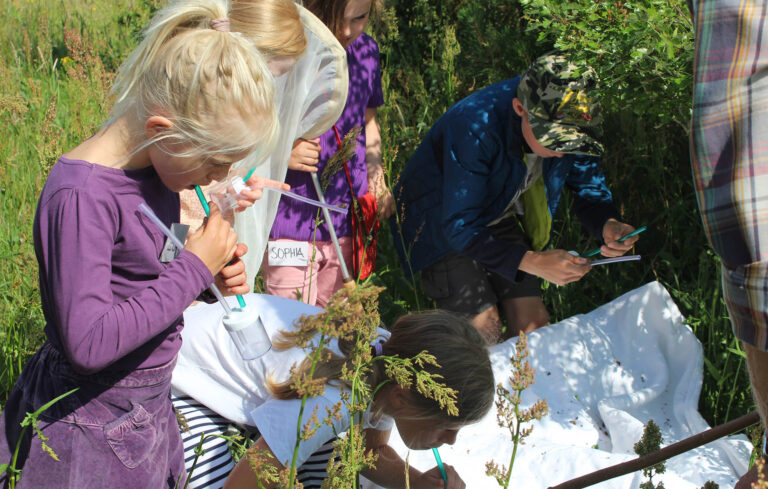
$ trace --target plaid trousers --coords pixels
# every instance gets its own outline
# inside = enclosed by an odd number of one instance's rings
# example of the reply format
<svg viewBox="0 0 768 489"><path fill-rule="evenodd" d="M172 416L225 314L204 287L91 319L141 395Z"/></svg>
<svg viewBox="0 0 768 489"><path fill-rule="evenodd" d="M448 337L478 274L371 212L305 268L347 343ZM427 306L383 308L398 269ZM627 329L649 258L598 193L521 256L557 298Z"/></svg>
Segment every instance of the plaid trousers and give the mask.
<svg viewBox="0 0 768 489"><path fill-rule="evenodd" d="M761 0L694 0L694 17L696 36L693 113L691 132L691 152L693 177L704 228L712 246L722 261L724 294L735 334L742 340L763 350L768 350L768 2Z"/></svg>

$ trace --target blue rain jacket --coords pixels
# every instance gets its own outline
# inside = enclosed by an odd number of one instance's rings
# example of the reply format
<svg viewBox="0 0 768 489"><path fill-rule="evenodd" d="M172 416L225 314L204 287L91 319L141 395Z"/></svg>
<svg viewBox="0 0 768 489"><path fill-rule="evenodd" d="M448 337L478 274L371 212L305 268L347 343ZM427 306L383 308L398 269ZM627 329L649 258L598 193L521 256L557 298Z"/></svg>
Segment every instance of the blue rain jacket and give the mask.
<svg viewBox="0 0 768 489"><path fill-rule="evenodd" d="M397 205L397 216L392 217L390 227L405 270L418 272L451 253L457 252L476 260L486 268L514 282L520 262L527 249L494 237L487 228L488 224L501 216L524 181L527 171L523 156L523 140L520 117L513 111L512 104L520 80L519 76L492 85L473 94L455 104L434 124L412 156L401 174L393 192ZM573 192L575 213L590 233L602 241L602 227L607 219L619 216L599 165L600 157L581 155L566 155L560 158L544 158L542 173L545 185L547 205L551 216L555 215L563 188L567 186Z"/></svg>

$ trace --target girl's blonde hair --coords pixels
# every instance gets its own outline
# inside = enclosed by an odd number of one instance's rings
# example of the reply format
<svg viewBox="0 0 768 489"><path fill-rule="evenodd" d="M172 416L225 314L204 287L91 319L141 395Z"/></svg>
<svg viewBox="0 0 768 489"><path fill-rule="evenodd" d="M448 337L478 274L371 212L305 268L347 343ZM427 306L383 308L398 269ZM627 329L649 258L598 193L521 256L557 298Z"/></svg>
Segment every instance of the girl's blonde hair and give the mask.
<svg viewBox="0 0 768 489"><path fill-rule="evenodd" d="M451 416L434 401L412 391L410 398L415 417L432 420L439 419L449 422L469 423L477 421L485 415L493 404L495 385L493 373L485 341L473 326L465 319L445 311L437 310L410 314L399 318L391 328L391 336L383 345L382 355L412 358L425 350L435 357L440 367L426 365L424 371L442 376L441 382L457 392L456 404L459 416ZM327 384L337 381L353 344L349 342L339 341L339 348L345 357L330 354L316 365L313 378L325 378ZM267 386L273 396L279 399L294 399L300 397L289 381L280 384L267 381ZM373 362L374 370L367 383L374 387L387 380L384 361ZM277 349L285 349L296 344L288 334L272 342ZM299 373L308 373L311 366L311 359L307 358L297 368Z"/></svg>
<svg viewBox="0 0 768 489"><path fill-rule="evenodd" d="M264 56L269 59L279 56L286 56L297 58L303 54L307 44L304 28L297 9L294 0L232 0L230 16L232 31L240 32L256 45Z"/></svg>
<svg viewBox="0 0 768 489"><path fill-rule="evenodd" d="M111 115L111 121L127 114L142 122L152 115L163 115L173 122L173 127L152 140L146 142L144 146L160 140L191 145L192 149L180 152L178 156L207 156L213 154L247 153L257 148L266 152L270 150L279 129L274 101L274 81L265 61L255 45L239 32L212 29L212 21L229 18L229 3L225 0L172 0L166 7L158 12L144 32L143 40L120 67L113 89L117 99ZM242 122L237 126L237 114Z"/></svg>

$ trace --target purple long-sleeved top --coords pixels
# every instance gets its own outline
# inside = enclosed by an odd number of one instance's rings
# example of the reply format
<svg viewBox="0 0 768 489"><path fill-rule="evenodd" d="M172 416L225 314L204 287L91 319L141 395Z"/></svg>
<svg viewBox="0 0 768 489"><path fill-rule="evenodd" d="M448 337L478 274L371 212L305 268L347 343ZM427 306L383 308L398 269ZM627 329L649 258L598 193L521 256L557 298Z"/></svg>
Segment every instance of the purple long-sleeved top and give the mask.
<svg viewBox="0 0 768 489"><path fill-rule="evenodd" d="M165 241L163 232L137 208L144 201L167 226L179 219L179 195L165 187L152 167L140 170L126 171L62 157L52 169L40 197L34 224L34 244L38 262L41 299L46 322L45 332L52 345L66 356L76 371L89 374L105 370L130 370L155 367L172 360L180 348L184 309L214 280L211 273L200 259L186 249L171 263L161 263L159 257Z"/></svg>
<svg viewBox="0 0 768 489"><path fill-rule="evenodd" d="M349 76L349 89L345 107L336 124L342 139L349 130L359 125L364 129L358 137L356 151L349 163L349 167L354 193L358 197L368 191L367 178L365 128L365 112L367 108L376 108L383 104L378 44L368 35L362 34L346 48ZM316 207L292 199L282 198L276 216L270 235L272 239L282 238L303 241L312 241L314 237L314 222L317 211ZM325 193L326 201L333 204L348 207L351 203L350 189L343 169L331 178L329 186ZM293 192L316 199L317 195L310 174L302 171L288 170L285 181L290 185ZM318 175L321 175L329 158L339 149L333 127L320 137L321 152L318 167ZM334 212L330 212L336 233L340 237L351 235L350 213L345 216ZM316 240L321 241L330 241L330 235L326 224L318 226Z"/></svg>

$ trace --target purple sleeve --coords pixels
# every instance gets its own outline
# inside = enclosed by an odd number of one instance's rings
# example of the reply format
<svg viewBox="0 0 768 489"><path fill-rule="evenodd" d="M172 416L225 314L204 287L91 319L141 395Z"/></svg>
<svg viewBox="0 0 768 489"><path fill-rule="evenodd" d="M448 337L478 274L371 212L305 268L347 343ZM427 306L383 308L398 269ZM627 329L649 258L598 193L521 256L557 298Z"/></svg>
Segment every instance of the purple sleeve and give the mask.
<svg viewBox="0 0 768 489"><path fill-rule="evenodd" d="M118 209L104 205L85 192L61 191L39 213L39 253L42 290L48 321L54 323L65 354L77 372L88 374L98 372L164 332L177 321L185 309L212 281L211 273L198 257L186 250L166 267L159 263L155 242L142 226L130 233L136 238L118 254L114 253L120 227L122 232L134 223L120 221ZM127 297L120 299L115 292L116 269L121 269L130 288ZM147 257L154 257L155 263Z"/></svg>
<svg viewBox="0 0 768 489"><path fill-rule="evenodd" d="M381 106L384 104L383 91L381 81L380 56L378 44L374 40L370 39L373 45L372 54L370 59L371 75L371 95L366 106L368 108L376 108Z"/></svg>

